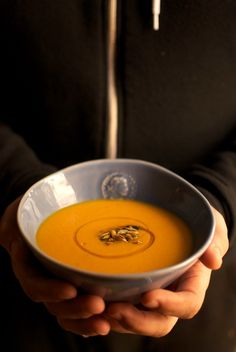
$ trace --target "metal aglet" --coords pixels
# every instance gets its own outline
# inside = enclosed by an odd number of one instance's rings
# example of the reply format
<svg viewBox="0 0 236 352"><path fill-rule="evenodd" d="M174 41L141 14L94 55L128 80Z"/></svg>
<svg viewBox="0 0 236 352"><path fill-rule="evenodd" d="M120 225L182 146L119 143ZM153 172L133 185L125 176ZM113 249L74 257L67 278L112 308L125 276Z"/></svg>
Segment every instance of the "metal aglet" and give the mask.
<svg viewBox="0 0 236 352"><path fill-rule="evenodd" d="M161 0L153 0L152 3L153 22L153 28L155 31L159 30L159 19L161 4Z"/></svg>
<svg viewBox="0 0 236 352"><path fill-rule="evenodd" d="M159 28L159 15L157 14L153 14L153 29L157 31Z"/></svg>

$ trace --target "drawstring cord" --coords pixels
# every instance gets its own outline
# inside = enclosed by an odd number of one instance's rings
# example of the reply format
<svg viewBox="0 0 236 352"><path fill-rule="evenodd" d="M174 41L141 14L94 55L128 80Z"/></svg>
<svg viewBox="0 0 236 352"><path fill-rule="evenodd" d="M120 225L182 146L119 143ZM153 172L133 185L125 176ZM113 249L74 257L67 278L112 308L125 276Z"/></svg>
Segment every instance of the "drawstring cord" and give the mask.
<svg viewBox="0 0 236 352"><path fill-rule="evenodd" d="M154 30L158 30L159 28L159 18L161 7L161 0L152 0L152 6L153 22L153 28Z"/></svg>

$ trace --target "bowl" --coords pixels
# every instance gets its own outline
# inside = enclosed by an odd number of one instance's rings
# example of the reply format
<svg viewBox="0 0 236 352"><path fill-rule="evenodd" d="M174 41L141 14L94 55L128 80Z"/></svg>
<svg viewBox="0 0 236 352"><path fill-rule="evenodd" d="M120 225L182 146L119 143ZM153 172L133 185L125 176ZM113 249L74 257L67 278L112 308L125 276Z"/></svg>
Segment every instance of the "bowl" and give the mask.
<svg viewBox="0 0 236 352"><path fill-rule="evenodd" d="M88 161L73 165L52 174L42 179L29 188L24 195L18 207L17 220L22 236L33 253L47 270L55 276L66 280L72 283L82 291L102 296L106 301L125 301L138 302L141 294L149 290L166 287L192 266L208 247L212 239L215 225L214 219L209 202L198 190L183 178L171 171L159 165L147 161L131 159L102 159ZM121 199L119 198L137 200L157 205L174 213L185 221L191 229L193 236L193 248L190 255L179 263L162 268L145 272L126 274L99 273L80 269L63 263L45 254L38 246L36 242L36 232L41 223L54 212L70 205L90 200L103 199Z"/></svg>

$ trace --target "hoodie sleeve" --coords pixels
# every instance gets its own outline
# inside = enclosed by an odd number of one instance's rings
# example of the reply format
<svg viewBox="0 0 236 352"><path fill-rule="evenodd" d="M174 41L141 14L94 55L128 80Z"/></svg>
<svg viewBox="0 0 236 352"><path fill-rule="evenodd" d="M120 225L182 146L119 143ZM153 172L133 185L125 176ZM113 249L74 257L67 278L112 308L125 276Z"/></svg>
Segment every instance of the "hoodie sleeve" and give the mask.
<svg viewBox="0 0 236 352"><path fill-rule="evenodd" d="M229 236L232 243L232 238L236 236L236 128L220 148L206 159L203 163L195 165L188 174L186 178L200 190L214 207L220 212L221 212L225 219L228 227Z"/></svg>
<svg viewBox="0 0 236 352"><path fill-rule="evenodd" d="M0 195L1 193L0 202L0 214L3 212L7 205L23 193L35 182L41 178L55 171L54 167L43 163L38 159L34 153L21 137L4 125L0 124Z"/></svg>

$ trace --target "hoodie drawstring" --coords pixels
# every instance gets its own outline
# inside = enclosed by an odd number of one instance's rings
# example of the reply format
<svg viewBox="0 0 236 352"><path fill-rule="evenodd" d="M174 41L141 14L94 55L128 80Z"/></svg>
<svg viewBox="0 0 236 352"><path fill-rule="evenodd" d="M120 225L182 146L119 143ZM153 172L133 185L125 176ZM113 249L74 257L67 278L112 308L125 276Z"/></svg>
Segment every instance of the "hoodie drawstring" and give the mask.
<svg viewBox="0 0 236 352"><path fill-rule="evenodd" d="M159 28L159 18L161 7L161 0L152 0L152 6L153 22L153 28L154 30L158 30Z"/></svg>

